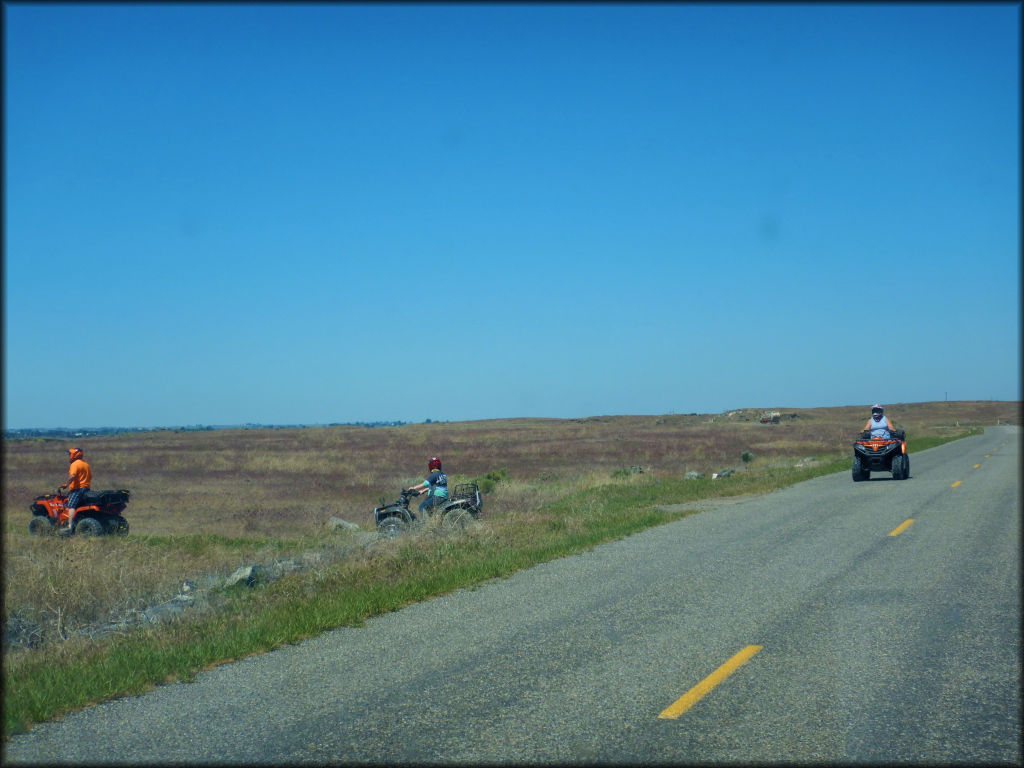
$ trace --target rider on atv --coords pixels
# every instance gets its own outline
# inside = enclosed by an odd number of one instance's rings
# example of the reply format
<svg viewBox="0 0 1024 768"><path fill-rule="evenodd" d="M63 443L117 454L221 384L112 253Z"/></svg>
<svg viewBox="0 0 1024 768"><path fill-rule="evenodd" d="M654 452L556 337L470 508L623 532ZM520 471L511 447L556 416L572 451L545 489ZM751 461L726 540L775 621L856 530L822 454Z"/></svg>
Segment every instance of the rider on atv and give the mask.
<svg viewBox="0 0 1024 768"><path fill-rule="evenodd" d="M414 491L419 495L428 492L428 497L421 503L418 508L421 515L435 506L445 501L448 497L447 478L443 471L440 459L436 457L431 457L428 463L428 476L422 483L409 487L406 491Z"/></svg>
<svg viewBox="0 0 1024 768"><path fill-rule="evenodd" d="M69 489L69 493L67 502L68 516L67 526L60 530L62 534L70 534L73 527L76 510L80 503L83 493L90 490L91 480L91 469L88 463L84 461L81 449L74 447L68 449L69 459L69 473L67 483L57 490Z"/></svg>
<svg viewBox="0 0 1024 768"><path fill-rule="evenodd" d="M873 438L892 439L892 432L895 428L884 413L884 408L880 405L876 404L871 407L871 416L865 425L864 430L870 432L870 436Z"/></svg>

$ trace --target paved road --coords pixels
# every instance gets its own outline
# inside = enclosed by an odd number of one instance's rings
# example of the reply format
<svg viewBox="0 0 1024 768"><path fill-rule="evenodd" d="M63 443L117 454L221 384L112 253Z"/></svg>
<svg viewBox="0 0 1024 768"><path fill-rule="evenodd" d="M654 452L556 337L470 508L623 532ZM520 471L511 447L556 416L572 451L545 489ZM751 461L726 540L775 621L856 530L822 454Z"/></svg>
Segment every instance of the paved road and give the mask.
<svg viewBox="0 0 1024 768"><path fill-rule="evenodd" d="M529 762L606 761L621 763L746 761L1021 762L1019 525L1020 519L1019 430L999 427L914 456L910 480L852 483L848 471L720 508L482 586L452 594L372 620L363 628L336 630L306 642L202 673L194 683L165 685L145 695L94 706L7 742L4 762L119 763Z"/></svg>

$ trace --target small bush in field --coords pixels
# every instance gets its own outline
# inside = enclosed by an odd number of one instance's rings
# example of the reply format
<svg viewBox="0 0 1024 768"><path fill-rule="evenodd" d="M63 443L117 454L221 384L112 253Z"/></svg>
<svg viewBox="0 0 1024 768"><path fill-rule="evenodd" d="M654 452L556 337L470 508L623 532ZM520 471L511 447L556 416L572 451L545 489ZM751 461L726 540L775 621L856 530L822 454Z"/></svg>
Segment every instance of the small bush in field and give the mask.
<svg viewBox="0 0 1024 768"><path fill-rule="evenodd" d="M749 451L744 451L741 455L741 459L744 463L748 463L754 459L753 454Z"/></svg>
<svg viewBox="0 0 1024 768"><path fill-rule="evenodd" d="M613 478L626 478L636 474L642 474L644 470L642 466L636 465L628 467L622 467L615 470L611 473Z"/></svg>
<svg viewBox="0 0 1024 768"><path fill-rule="evenodd" d="M502 481L507 479L507 469L503 469L489 471L484 476L475 478L471 482L477 484L481 493L489 493L493 492L497 484Z"/></svg>

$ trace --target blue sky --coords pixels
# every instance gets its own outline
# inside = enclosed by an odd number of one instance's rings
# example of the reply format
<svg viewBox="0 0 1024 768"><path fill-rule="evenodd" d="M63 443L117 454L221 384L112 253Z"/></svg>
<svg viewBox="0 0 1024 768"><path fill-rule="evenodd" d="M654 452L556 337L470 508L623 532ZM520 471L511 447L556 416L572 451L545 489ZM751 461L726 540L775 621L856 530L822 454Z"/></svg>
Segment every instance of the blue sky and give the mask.
<svg viewBox="0 0 1024 768"><path fill-rule="evenodd" d="M4 4L4 420L6 428L320 423L715 412L744 407L796 407L1020 397L1020 5L366 4Z"/></svg>

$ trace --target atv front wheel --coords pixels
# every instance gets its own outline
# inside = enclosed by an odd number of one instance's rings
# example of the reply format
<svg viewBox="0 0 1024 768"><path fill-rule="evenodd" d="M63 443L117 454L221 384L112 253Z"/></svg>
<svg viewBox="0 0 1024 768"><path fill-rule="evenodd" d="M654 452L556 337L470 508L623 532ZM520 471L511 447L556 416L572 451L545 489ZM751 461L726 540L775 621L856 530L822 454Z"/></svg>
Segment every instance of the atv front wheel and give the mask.
<svg viewBox="0 0 1024 768"><path fill-rule="evenodd" d="M84 518L77 522L74 529L75 533L81 536L90 537L103 535L105 531L102 523L94 518Z"/></svg>
<svg viewBox="0 0 1024 768"><path fill-rule="evenodd" d="M857 482L867 480L869 476L869 472L863 469L860 457L855 455L852 461L852 478L854 482Z"/></svg>
<svg viewBox="0 0 1024 768"><path fill-rule="evenodd" d="M54 528L53 524L47 516L35 516L30 521L28 527L30 535L41 536L49 535L53 533Z"/></svg>
<svg viewBox="0 0 1024 768"><path fill-rule="evenodd" d="M902 480L906 478L905 459L901 454L893 458L892 463L892 476L894 480Z"/></svg>
<svg viewBox="0 0 1024 768"><path fill-rule="evenodd" d="M377 526L379 535L384 538L391 539L398 537L407 531L408 527L408 523L399 517L391 516L380 521Z"/></svg>

